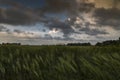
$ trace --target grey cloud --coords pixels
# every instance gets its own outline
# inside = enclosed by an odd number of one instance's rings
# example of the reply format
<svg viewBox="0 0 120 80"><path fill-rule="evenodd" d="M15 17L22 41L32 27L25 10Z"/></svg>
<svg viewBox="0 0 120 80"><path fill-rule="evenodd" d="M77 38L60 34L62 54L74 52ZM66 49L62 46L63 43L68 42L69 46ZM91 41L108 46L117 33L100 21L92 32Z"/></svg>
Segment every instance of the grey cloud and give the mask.
<svg viewBox="0 0 120 80"><path fill-rule="evenodd" d="M73 38L68 37L70 36L64 37L51 37L53 36L49 34L45 34L43 38L42 36L42 39L53 40L58 40L65 41L76 40ZM40 37L36 39L41 39L41 37Z"/></svg>
<svg viewBox="0 0 120 80"><path fill-rule="evenodd" d="M83 17L85 16L80 16L79 19L82 20L78 23L73 25L76 30L77 28L77 32L79 30L78 34L82 34L83 32L88 35L93 36L95 36L101 34L105 34L103 35L108 34L110 33L106 32L106 30L104 30L100 29L100 25L95 23L94 24L89 21L86 21ZM95 28L90 28L93 27Z"/></svg>
<svg viewBox="0 0 120 80"><path fill-rule="evenodd" d="M4 31L2 30L6 29L4 26L0 26L0 31Z"/></svg>
<svg viewBox="0 0 120 80"><path fill-rule="evenodd" d="M4 32L2 31L9 33L11 31L9 29L1 25L0 26L0 32Z"/></svg>
<svg viewBox="0 0 120 80"><path fill-rule="evenodd" d="M85 27L85 28L80 29L80 31L84 31L86 34L90 35L95 36L99 34L110 34L105 31L102 31L98 29L90 29L89 27Z"/></svg>
<svg viewBox="0 0 120 80"><path fill-rule="evenodd" d="M20 34L21 33L25 33L25 32L20 30L14 29L13 33L14 32Z"/></svg>
<svg viewBox="0 0 120 80"><path fill-rule="evenodd" d="M94 14L94 18L95 16L97 18L97 22L96 20L97 24L98 24L102 26L111 26L116 29L120 29L120 10L116 8L109 9L99 8L98 10L97 8Z"/></svg>
<svg viewBox="0 0 120 80"><path fill-rule="evenodd" d="M42 21L42 19L41 19L43 16L42 11L43 13L42 9L30 8L29 7L22 4L16 1L11 1L13 0L9 1L11 0L0 0L0 6L1 4L0 9L0 23L8 24L13 25L32 25L38 22Z"/></svg>
<svg viewBox="0 0 120 80"><path fill-rule="evenodd" d="M69 12L67 13L71 16L79 14L78 13L78 5L76 1L77 0L45 0L47 5L41 8L29 8L26 6L22 6L24 5L17 2L6 0L1 0L0 3L0 4L12 6L9 8L5 8L7 9L1 8L0 9L0 23L3 23L15 25L24 25L28 24L26 25L30 24L30 25L38 22L42 22L42 23L46 22L45 18L46 19L49 17L45 17L44 14L47 13L52 13ZM81 3L79 7L80 12L91 10L89 8L93 7L94 5L90 3Z"/></svg>
<svg viewBox="0 0 120 80"><path fill-rule="evenodd" d="M62 37L55 37L52 39L64 41L69 41L76 40L76 39L68 37L60 38Z"/></svg>
<svg viewBox="0 0 120 80"><path fill-rule="evenodd" d="M95 36L99 34L105 34L103 35L108 34L110 34L104 30L100 29L99 30L99 26L95 24L92 24L88 22L85 22L85 25L81 24L82 25L78 25L78 27L77 27L81 33L81 31L84 32L86 32L84 33L92 36ZM91 28L92 26L97 27L95 28ZM80 27L83 26L85 27Z"/></svg>
<svg viewBox="0 0 120 80"><path fill-rule="evenodd" d="M44 39L50 40L54 38L49 34L45 34L44 37Z"/></svg>
<svg viewBox="0 0 120 80"><path fill-rule="evenodd" d="M77 15L78 14L82 12L88 12L92 10L94 7L95 9L96 1L98 4L99 0L97 0L93 2L90 1L92 0L88 0L86 3L86 0L45 0L46 4L44 7L40 8L28 8L27 6L23 6L23 5L17 2L13 1L5 0L1 0L0 3L0 4L7 5L9 5L13 7L10 9L3 10L2 8L0 11L0 23L14 24L18 25L33 24L37 22L44 22L42 23L46 22L43 20L48 18L46 17L45 17L43 18L43 17L45 13L49 13L50 12L54 13L59 12L57 13L64 12L69 12L67 13L71 16L75 15L76 17ZM101 11L99 10L98 9L95 13L99 16L100 14L100 16L103 14L98 13ZM104 14L104 12L106 11L102 10ZM113 12L112 15L113 16L114 16ZM42 18L44 19L39 19ZM116 5L115 3L114 5ZM108 12L109 14L109 11Z"/></svg>
<svg viewBox="0 0 120 80"><path fill-rule="evenodd" d="M64 37L66 37L70 35L72 33L74 33L74 31L71 27L71 26L72 25L67 22L63 22L57 19L52 19L54 20L50 20L46 25L49 29L57 29L55 30L59 29L64 33Z"/></svg>
<svg viewBox="0 0 120 80"><path fill-rule="evenodd" d="M37 19L31 14L29 14L25 12L13 9L2 10L1 8L0 13L0 23L5 23L15 25L24 25L31 24L37 22Z"/></svg>
<svg viewBox="0 0 120 80"><path fill-rule="evenodd" d="M27 32L16 29L15 29L12 31L19 34L23 33L24 34L29 34L33 35L35 34L31 32Z"/></svg>

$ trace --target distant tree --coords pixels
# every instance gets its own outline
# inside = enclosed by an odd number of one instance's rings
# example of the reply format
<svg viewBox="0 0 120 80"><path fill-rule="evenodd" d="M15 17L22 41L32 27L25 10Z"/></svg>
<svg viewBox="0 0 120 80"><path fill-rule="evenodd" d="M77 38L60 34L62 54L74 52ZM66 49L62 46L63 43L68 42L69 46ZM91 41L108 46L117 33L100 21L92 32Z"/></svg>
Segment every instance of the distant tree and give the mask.
<svg viewBox="0 0 120 80"><path fill-rule="evenodd" d="M95 46L99 46L103 45L99 42L95 44L97 45Z"/></svg>
<svg viewBox="0 0 120 80"><path fill-rule="evenodd" d="M67 46L91 46L91 43L68 43Z"/></svg>
<svg viewBox="0 0 120 80"><path fill-rule="evenodd" d="M2 45L21 45L21 43L2 43Z"/></svg>
<svg viewBox="0 0 120 80"><path fill-rule="evenodd" d="M104 41L101 43L97 42L99 43L96 43L96 46L100 46L113 45L120 45L120 38L117 40L112 40Z"/></svg>

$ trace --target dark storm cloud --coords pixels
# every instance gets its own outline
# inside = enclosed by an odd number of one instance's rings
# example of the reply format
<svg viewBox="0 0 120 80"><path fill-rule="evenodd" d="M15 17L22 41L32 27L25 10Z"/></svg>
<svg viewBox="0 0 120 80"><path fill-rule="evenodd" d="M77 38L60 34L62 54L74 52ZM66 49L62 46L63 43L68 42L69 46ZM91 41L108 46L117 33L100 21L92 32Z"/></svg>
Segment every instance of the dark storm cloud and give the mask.
<svg viewBox="0 0 120 80"><path fill-rule="evenodd" d="M77 40L73 38L72 38L68 36L66 37L62 37L64 38L58 37L53 37L54 40L59 40L64 41L68 41Z"/></svg>
<svg viewBox="0 0 120 80"><path fill-rule="evenodd" d="M94 24L92 24L89 22L84 22L84 21L80 23L75 25L76 29L77 29L81 32L83 32L88 35L92 36L96 36L100 34L106 35L104 34L110 34L104 30L100 29L98 25ZM95 28L90 28L93 27ZM83 20L84 20L84 19L83 18ZM84 26L84 27L83 28L83 26ZM80 34L80 33L79 32L79 34Z"/></svg>
<svg viewBox="0 0 120 80"><path fill-rule="evenodd" d="M45 17L45 14L48 13L57 13L66 12L70 15L74 14L75 16L77 13L78 5L76 1L77 0L45 0L44 3L39 3L41 4L39 6L37 5L37 8L33 6L35 6L35 1L36 3L36 4L38 4L37 2L39 1L40 2L44 0L37 0L33 1L34 0L27 1L29 0L23 1L13 0L9 1L11 0L0 0L0 5L3 5L1 6L0 7L0 23L3 23L15 25L23 25L30 24L30 25L38 22L42 22L46 21L47 17ZM93 4L84 3L82 4L81 2L81 6L80 4L79 9L81 12L86 10L87 12L89 8L93 7ZM29 2L34 2L33 4ZM26 4L26 5L24 4L25 2ZM30 7L27 6L29 5Z"/></svg>
<svg viewBox="0 0 120 80"><path fill-rule="evenodd" d="M105 34L103 35L108 34L110 34L105 31L97 29L91 29L88 27L84 27L86 28L81 28L80 31L83 31L87 34L93 36L95 36L99 34Z"/></svg>
<svg viewBox="0 0 120 80"><path fill-rule="evenodd" d="M4 23L16 25L21 25L30 24L36 22L36 20L32 15L32 14L27 13L17 10L13 9L3 10L1 8L0 13L1 13L0 16L0 23Z"/></svg>
<svg viewBox="0 0 120 80"><path fill-rule="evenodd" d="M39 4L41 5L36 8L32 6L33 5L35 4L29 4L29 6L32 5L31 6L29 9L27 3L26 5L22 5L25 3L31 2L34 0L27 1L29 0L23 1L23 4L20 1L16 0L10 0L12 1L6 0L0 0L0 5L5 5L1 7L0 8L0 23L3 23L15 25L22 25L31 24L29 25L39 22L46 23L48 21L46 16L45 18L45 14L48 13L57 13L66 12L70 15L68 16L73 16L73 15L77 16L79 14L78 11L80 12L89 11L93 6L94 8L94 4L92 3L84 3L86 2L80 3L78 4L76 0L45 0L43 4L45 5ZM36 0L40 2L42 0ZM36 2L35 0L34 2ZM42 7L40 6L42 5Z"/></svg>
<svg viewBox="0 0 120 80"><path fill-rule="evenodd" d="M70 35L72 33L74 33L74 31L71 27L71 23L67 22L68 21L65 22L61 21L58 19L53 19L49 21L48 22L46 25L48 28L52 30L52 29L56 29L57 31L57 29L62 31L64 33L64 37L66 37Z"/></svg>
<svg viewBox="0 0 120 80"><path fill-rule="evenodd" d="M115 19L119 20L120 18L120 10L116 8L107 9L101 8L97 9L95 11L95 16L99 16L97 17L102 18L104 17L106 19Z"/></svg>
<svg viewBox="0 0 120 80"><path fill-rule="evenodd" d="M79 19L84 19L85 16L84 16L80 17L80 16L80 13L84 14L85 13L91 14L91 12L93 13L93 17L96 18L96 27L103 26L107 26L105 25L112 26L116 29L120 29L119 27L120 23L120 11L115 5L117 4L110 1L114 4L110 5L114 7L106 9L106 6L102 6L102 8L96 7L98 4L100 5L99 1L102 1L100 0L95 0L94 2L90 2L93 0L20 0L22 1L18 0L0 0L0 5L4 5L5 6L0 6L0 23L2 23L14 25L31 25L37 23L42 23L48 28L51 30L54 29L62 31L64 33L63 37L69 38L69 35L76 33L72 27L70 26L74 26L74 22L76 21L76 17L79 17L81 18ZM85 22L85 20L83 20L84 21L80 24L79 24L78 28L85 25L83 25L84 23L87 27L79 29L81 30L79 31L83 31L87 34L92 35L103 34L107 34L107 32L96 29L90 29L91 24L86 24L90 22ZM52 13L56 14L57 13L63 13L66 12L67 14L66 18L69 17L70 17L70 21L62 21L59 19L54 18L56 17L50 18L44 15L47 13L47 14ZM42 2L39 4L38 6L38 2ZM14 31L18 33L20 32L18 31ZM104 3L105 0L103 0ZM47 36L45 37L50 37L48 36Z"/></svg>
<svg viewBox="0 0 120 80"><path fill-rule="evenodd" d="M68 11L72 11L76 9L77 5L76 0L45 0L47 4L45 8L46 11L55 12Z"/></svg>
<svg viewBox="0 0 120 80"><path fill-rule="evenodd" d="M107 9L101 8L100 9L96 9L94 16L97 18L97 24L104 26L107 26L105 25L110 26L111 26L116 29L120 29L120 10L116 8Z"/></svg>
<svg viewBox="0 0 120 80"><path fill-rule="evenodd" d="M0 23L2 23L14 25L29 25L34 24L38 22L40 22L41 14L42 10L37 9L30 7L29 9L28 5L24 5L16 0L17 1L13 0L9 1L11 0L0 0ZM23 4L25 2L24 0Z"/></svg>

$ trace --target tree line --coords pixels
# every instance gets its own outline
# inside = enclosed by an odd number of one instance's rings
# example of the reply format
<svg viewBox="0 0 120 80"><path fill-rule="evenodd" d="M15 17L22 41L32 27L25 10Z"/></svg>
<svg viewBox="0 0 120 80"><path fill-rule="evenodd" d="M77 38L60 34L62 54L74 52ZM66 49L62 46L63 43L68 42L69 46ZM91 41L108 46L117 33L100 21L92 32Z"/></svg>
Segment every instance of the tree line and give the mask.
<svg viewBox="0 0 120 80"><path fill-rule="evenodd" d="M120 38L117 40L109 40L101 42L98 42L94 45L97 46L101 46L114 45L120 45ZM55 46L91 46L93 45L89 42L87 43L67 43L66 45L64 44L60 44ZM0 45L21 45L21 43L3 43Z"/></svg>
<svg viewBox="0 0 120 80"><path fill-rule="evenodd" d="M21 45L21 43L3 43L0 45Z"/></svg>
<svg viewBox="0 0 120 80"><path fill-rule="evenodd" d="M96 46L100 46L113 45L120 45L120 38L117 40L110 40L104 41L100 43L101 42L96 43Z"/></svg>
<svg viewBox="0 0 120 80"><path fill-rule="evenodd" d="M97 46L101 46L114 45L120 45L120 38L117 40L109 40L101 42L98 42L94 45ZM92 46L91 43L87 42L89 43L68 43L67 46Z"/></svg>

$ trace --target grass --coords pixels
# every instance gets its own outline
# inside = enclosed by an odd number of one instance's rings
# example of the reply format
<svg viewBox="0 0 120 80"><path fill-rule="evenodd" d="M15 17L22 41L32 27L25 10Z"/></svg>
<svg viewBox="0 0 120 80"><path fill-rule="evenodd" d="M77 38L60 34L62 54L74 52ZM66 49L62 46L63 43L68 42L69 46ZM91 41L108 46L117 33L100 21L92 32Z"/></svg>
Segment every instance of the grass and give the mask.
<svg viewBox="0 0 120 80"><path fill-rule="evenodd" d="M120 46L106 46L102 47L92 46L83 47L57 46L12 46L6 45L8 46L0 46L0 80L119 80L120 78Z"/></svg>

